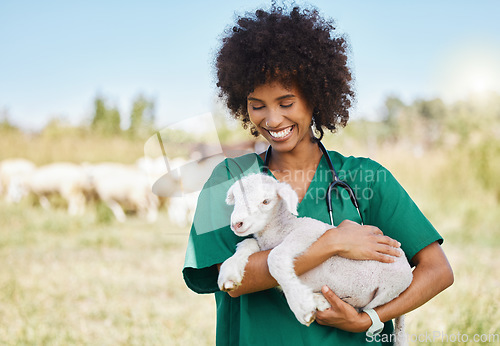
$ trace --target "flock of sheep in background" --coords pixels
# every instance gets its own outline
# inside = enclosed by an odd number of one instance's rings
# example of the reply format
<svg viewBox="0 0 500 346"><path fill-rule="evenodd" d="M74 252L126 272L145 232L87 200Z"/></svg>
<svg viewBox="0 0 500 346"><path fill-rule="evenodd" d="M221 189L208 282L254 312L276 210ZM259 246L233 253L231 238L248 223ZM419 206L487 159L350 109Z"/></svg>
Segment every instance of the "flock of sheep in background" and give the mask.
<svg viewBox="0 0 500 346"><path fill-rule="evenodd" d="M100 200L110 208L117 221L124 222L127 214L131 212L151 223L156 221L160 209L167 209L169 217L177 226L185 227L191 222L197 198L197 193L183 194L180 190L181 182L171 178L172 191L176 191L178 197L171 198L159 197L152 192L152 186L155 181L167 172L164 157L154 159L147 157L142 157L132 165L118 163L106 162L93 164L89 163L82 163L58 162L37 166L32 162L23 158L6 159L0 162L0 194L7 203L18 203L23 199L30 195L38 199L40 205L46 209L51 208L51 196L57 195L67 203L67 210L70 215L83 215L92 201ZM186 161L178 158L174 165L181 165Z"/></svg>

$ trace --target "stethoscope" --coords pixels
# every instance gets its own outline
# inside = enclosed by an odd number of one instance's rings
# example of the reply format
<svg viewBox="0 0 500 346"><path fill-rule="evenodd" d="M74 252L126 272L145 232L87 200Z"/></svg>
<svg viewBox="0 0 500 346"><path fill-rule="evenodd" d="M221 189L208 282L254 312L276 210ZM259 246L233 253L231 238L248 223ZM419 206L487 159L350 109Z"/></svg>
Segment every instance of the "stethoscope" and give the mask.
<svg viewBox="0 0 500 346"><path fill-rule="evenodd" d="M321 151L326 160L333 178L333 180L329 185L326 196L326 201L329 214L330 220L331 225L333 225L333 212L331 196L332 189L336 187L341 187L345 189L348 193L352 203L356 209L361 221L361 225L363 225L364 221L359 208L359 204L352 188L345 182L339 179L338 175L336 171L333 166L331 159L327 151L322 143L318 141L318 145ZM265 156L264 165L262 169L262 172L267 174L269 171L269 166L272 148L273 147L269 146L266 152Z"/></svg>

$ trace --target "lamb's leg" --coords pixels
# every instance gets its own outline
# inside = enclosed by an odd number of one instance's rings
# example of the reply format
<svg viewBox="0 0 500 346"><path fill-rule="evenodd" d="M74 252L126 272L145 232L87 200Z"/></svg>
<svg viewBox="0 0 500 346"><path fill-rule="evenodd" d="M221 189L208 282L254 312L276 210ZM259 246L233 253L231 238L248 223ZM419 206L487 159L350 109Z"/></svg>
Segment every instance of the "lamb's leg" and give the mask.
<svg viewBox="0 0 500 346"><path fill-rule="evenodd" d="M384 291L379 288L376 289L377 293L373 298L363 309L364 310L372 309L379 306L384 304L394 299L396 297L393 295L389 295L387 291Z"/></svg>
<svg viewBox="0 0 500 346"><path fill-rule="evenodd" d="M39 202L43 209L48 210L51 208L51 204L47 197L45 195L41 195L39 198Z"/></svg>
<svg viewBox="0 0 500 346"><path fill-rule="evenodd" d="M157 220L158 212L157 208L155 207L149 207L147 211L146 218L148 223L153 223Z"/></svg>
<svg viewBox="0 0 500 346"><path fill-rule="evenodd" d="M315 301L312 289L301 282L297 276L294 269L294 260L295 256L285 253L279 245L271 251L268 257L268 265L270 273L277 281L280 285L284 293L291 310L292 310L299 322L308 326L314 321L316 312L316 301Z"/></svg>
<svg viewBox="0 0 500 346"><path fill-rule="evenodd" d="M294 313L299 322L305 325L309 325L314 321L316 313L319 307L317 299L315 299L312 288L305 285L298 277L295 272L294 265L294 259L301 254L324 232L321 228L315 232L313 227L295 229L285 240L271 251L268 257L268 265L271 275L275 278L282 288L291 309ZM324 309L324 303L323 301L320 308Z"/></svg>
<svg viewBox="0 0 500 346"><path fill-rule="evenodd" d="M328 301L322 293L315 292L314 294L314 298L316 305L318 311L324 311L332 306L330 304Z"/></svg>
<svg viewBox="0 0 500 346"><path fill-rule="evenodd" d="M407 346L408 344L407 336L405 333L404 319L405 315L402 315L396 318L395 319L395 331L394 329L395 337L395 346Z"/></svg>
<svg viewBox="0 0 500 346"><path fill-rule="evenodd" d="M257 242L254 238L248 238L237 244L237 249L234 255L227 259L221 266L218 278L218 285L221 290L227 292L233 290L240 286L243 278L245 267L248 261L249 256L261 250Z"/></svg>
<svg viewBox="0 0 500 346"><path fill-rule="evenodd" d="M120 204L113 200L107 200L106 203L108 206L112 211L117 221L122 223L126 221L126 216Z"/></svg>
<svg viewBox="0 0 500 346"><path fill-rule="evenodd" d="M76 194L74 195L68 196L64 196L68 202L68 211L69 215L81 215L84 213L85 207L85 196L82 194Z"/></svg>
<svg viewBox="0 0 500 346"><path fill-rule="evenodd" d="M150 195L149 195L147 199L146 218L148 222L149 223L153 223L157 220L158 214L158 203L159 205L158 199Z"/></svg>
<svg viewBox="0 0 500 346"><path fill-rule="evenodd" d="M378 291L379 293L375 296L373 300L364 307L363 310L371 309L384 304L394 299L398 295L394 295L394 293L388 290L380 289ZM404 330L404 315L395 318L395 346L407 346L408 344L407 337Z"/></svg>

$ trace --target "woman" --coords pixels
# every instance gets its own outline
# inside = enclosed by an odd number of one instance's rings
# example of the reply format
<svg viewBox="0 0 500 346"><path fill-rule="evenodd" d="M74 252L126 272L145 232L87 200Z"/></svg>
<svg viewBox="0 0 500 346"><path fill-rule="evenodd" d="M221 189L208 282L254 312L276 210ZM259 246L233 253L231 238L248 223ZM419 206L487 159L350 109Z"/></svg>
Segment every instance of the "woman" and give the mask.
<svg viewBox="0 0 500 346"><path fill-rule="evenodd" d="M264 165L265 153L247 155L219 164L201 192L188 246L183 274L187 285L197 293L215 293L217 305L217 345L310 345L314 344L343 345L390 340L393 329L390 319L415 309L452 284L453 273L440 246L443 240L390 173L374 161L362 158L346 157L329 150L329 156L340 177L350 185L359 202L359 214L343 191L337 190L332 199L336 227L328 231L295 261L295 270L299 275L315 267L331 256L336 255L358 260L369 259L389 263L398 253L396 248L401 246L414 268L414 279L409 288L396 299L374 310L385 326L381 337L368 339L364 333L375 323L367 313L357 311L324 286L323 293L333 307L317 314L315 322L309 328L300 324L289 309L284 296L275 287L278 283L270 276L267 266L268 251L259 252L249 258L241 286L230 292L221 292L216 285L219 265L234 253L236 245L241 240L229 228L230 208L224 204L226 190L240 175L261 171ZM329 216L325 201L325 192L333 178L318 143L326 129L333 131L347 123L354 94L351 87L351 75L347 63L347 45L343 37L337 36L332 23L321 18L316 10L304 11L295 8L288 14L279 7L268 12L260 10L253 15L241 18L224 39L217 58L218 87L230 111L255 135L261 135L270 143L268 168L274 177L291 185L299 196L298 216L310 216L329 223ZM359 225L363 221L369 226Z"/></svg>

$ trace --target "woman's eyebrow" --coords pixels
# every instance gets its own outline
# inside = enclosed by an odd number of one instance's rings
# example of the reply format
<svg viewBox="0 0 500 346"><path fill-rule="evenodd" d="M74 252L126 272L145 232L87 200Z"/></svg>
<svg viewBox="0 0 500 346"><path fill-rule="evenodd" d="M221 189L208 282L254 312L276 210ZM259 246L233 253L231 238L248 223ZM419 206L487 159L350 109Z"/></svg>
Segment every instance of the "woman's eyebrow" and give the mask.
<svg viewBox="0 0 500 346"><path fill-rule="evenodd" d="M288 94L281 96L275 99L277 100L277 101L289 98L293 98L297 96L293 94ZM254 101L263 102L263 101L257 98L251 97L247 97L247 100L250 101Z"/></svg>
<svg viewBox="0 0 500 346"><path fill-rule="evenodd" d="M288 95L284 95L277 98L276 100L281 100L289 98L292 98L297 97L293 94L286 94Z"/></svg>
<svg viewBox="0 0 500 346"><path fill-rule="evenodd" d="M250 101L257 101L262 102L262 100L252 97L247 97L247 100Z"/></svg>

